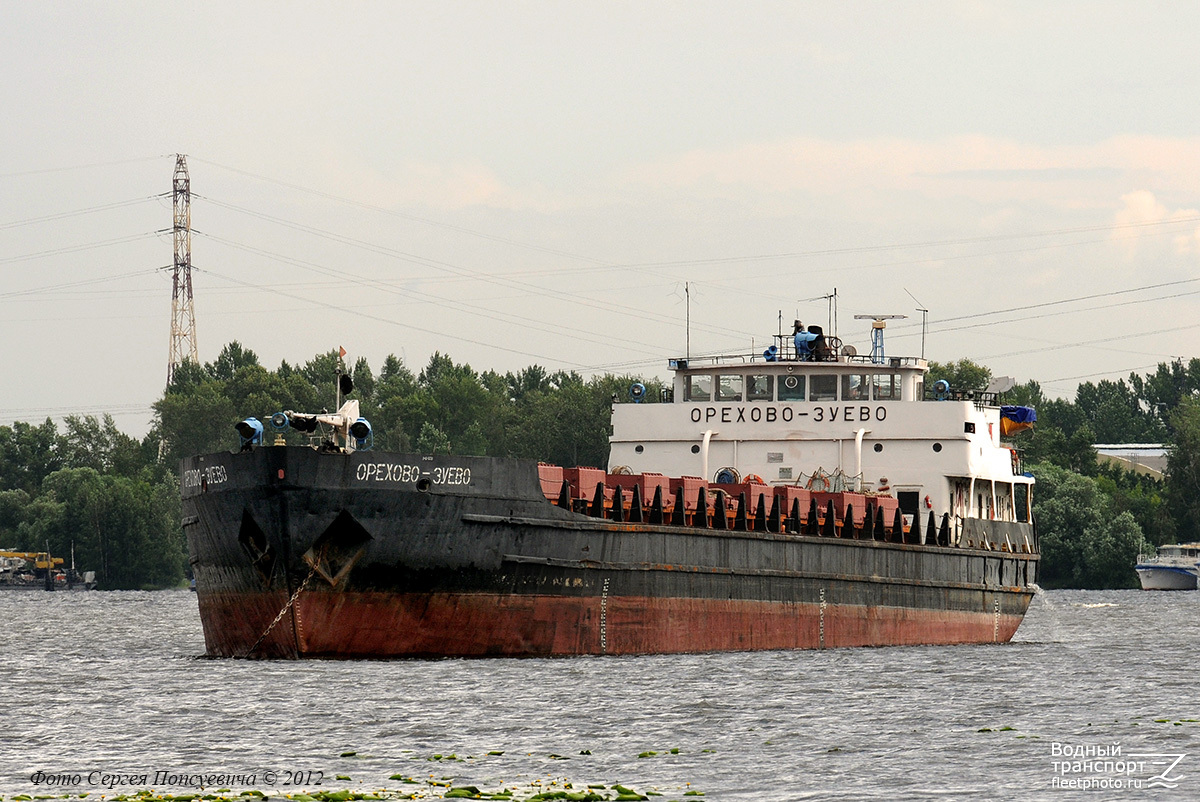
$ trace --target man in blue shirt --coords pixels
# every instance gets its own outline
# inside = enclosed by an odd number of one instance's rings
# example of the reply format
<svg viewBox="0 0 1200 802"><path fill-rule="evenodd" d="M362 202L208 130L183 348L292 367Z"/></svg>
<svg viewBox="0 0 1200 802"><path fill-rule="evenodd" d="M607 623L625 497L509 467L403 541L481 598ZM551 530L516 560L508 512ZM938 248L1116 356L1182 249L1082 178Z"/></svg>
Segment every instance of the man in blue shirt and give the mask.
<svg viewBox="0 0 1200 802"><path fill-rule="evenodd" d="M814 342L818 339L818 335L805 330L801 321L797 320L794 323L794 342L797 354L801 360L808 361L813 358Z"/></svg>

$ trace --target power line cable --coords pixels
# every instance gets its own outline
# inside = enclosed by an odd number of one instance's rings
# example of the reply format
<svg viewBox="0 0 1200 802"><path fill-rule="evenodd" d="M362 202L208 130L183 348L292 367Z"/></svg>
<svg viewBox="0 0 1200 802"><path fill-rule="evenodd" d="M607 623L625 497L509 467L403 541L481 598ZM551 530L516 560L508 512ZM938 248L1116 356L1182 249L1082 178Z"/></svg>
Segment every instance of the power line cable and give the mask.
<svg viewBox="0 0 1200 802"><path fill-rule="evenodd" d="M1200 328L1200 323L1195 323L1150 331L1126 332L1110 337L1075 343L1054 345L1038 349L1025 349L1018 351L981 357L981 359L994 359L1081 347L1098 345L1117 341L1121 341Z"/></svg>
<svg viewBox="0 0 1200 802"><path fill-rule="evenodd" d="M193 194L193 198L200 197L209 203L326 239L448 273L459 277L516 290L535 295L551 296L587 307L635 318L639 320L652 319L676 325L678 320L654 311L632 310L627 306L615 303L610 303L587 296L553 289L544 285L511 280L504 277L486 274L443 261L418 255L278 217L210 198ZM699 330L717 334L737 335L737 330L705 324L696 326ZM193 229L193 234L200 233Z"/></svg>
<svg viewBox="0 0 1200 802"><path fill-rule="evenodd" d="M192 157L194 161L199 162L261 181L278 185L316 196L391 216L480 238L521 248L583 261L603 263L603 260L496 235L461 226L397 211L376 205L318 190L196 157Z"/></svg>
<svg viewBox="0 0 1200 802"><path fill-rule="evenodd" d="M1192 296L1200 294L1200 290L1196 290L1151 298L1130 300L1115 303L1093 306L1062 312L1055 312L1012 318L1004 320L988 321L966 325L931 329L930 333L942 333L1002 325L1008 323L1028 321L1060 316L1064 314L1071 314L1117 308L1123 308L1135 305L1175 299ZM1200 278L1183 282L1174 282L1177 284L1200 280ZM1122 294L1123 293L1113 293L1108 296ZM914 336L912 335L898 335L902 336Z"/></svg>
<svg viewBox="0 0 1200 802"><path fill-rule="evenodd" d="M44 222L55 221L83 215L125 207L142 203L152 200L156 200L158 196L147 197L115 202L72 211L64 212L0 224L0 231Z"/></svg>
<svg viewBox="0 0 1200 802"><path fill-rule="evenodd" d="M131 277L156 273L160 268L155 269L134 271L114 276L106 276L73 282L14 291L0 293L0 299L47 293L71 289L77 287L105 283Z"/></svg>
<svg viewBox="0 0 1200 802"><path fill-rule="evenodd" d="M472 229L400 212L221 164L197 157L192 158L197 161L258 180L283 186L302 192L413 221L457 231L486 239L593 263L601 268L623 268L665 267L827 256L843 254L940 247L1046 237L1100 231L1134 230L1160 226L1178 225L1200 221L1200 214L1167 220L1080 226L1031 232L948 239L761 254L753 254L697 259L626 263L617 263L492 235Z"/></svg>
<svg viewBox="0 0 1200 802"><path fill-rule="evenodd" d="M143 239L157 237L159 232L147 232L140 234L132 235L101 241L60 248L10 257L0 257L0 264L6 264L34 260L48 257L80 252L100 248L137 241Z"/></svg>
<svg viewBox="0 0 1200 802"><path fill-rule="evenodd" d="M331 310L336 311L402 328L413 330L439 337L446 337L445 333L408 323L363 312L359 309L352 309L324 301L307 298L286 292L274 287L256 285L234 277L197 267L193 264L192 269L230 282L241 286L260 290ZM518 355L545 361L552 364L557 363L579 368L578 364L541 354L511 348L491 342L474 340L466 337L457 337L459 341Z"/></svg>
<svg viewBox="0 0 1200 802"><path fill-rule="evenodd" d="M4 173L0 173L0 178L10 178L61 172L75 171L150 161L168 158L174 158L174 154L166 154L157 156L140 157L122 160L49 168Z"/></svg>
<svg viewBox="0 0 1200 802"><path fill-rule="evenodd" d="M498 312L489 308L457 299L445 298L408 287L402 290L381 281L369 279L346 271L325 267L313 262L296 259L212 235L205 235L208 239L261 256L353 283L406 298L417 296L440 306L448 306L484 318L542 331L555 336L563 336L566 332L560 327L547 326L545 321L508 313ZM640 349L644 348L643 342L607 334L590 333L597 339L588 339L578 336L584 331L577 328L568 331L576 339L595 344L623 342Z"/></svg>

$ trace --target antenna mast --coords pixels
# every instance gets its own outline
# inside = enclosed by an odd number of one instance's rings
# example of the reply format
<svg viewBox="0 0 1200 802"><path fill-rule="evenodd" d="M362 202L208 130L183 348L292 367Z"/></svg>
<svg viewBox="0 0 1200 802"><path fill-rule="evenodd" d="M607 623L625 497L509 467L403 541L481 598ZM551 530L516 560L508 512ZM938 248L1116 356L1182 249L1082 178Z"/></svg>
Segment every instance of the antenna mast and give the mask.
<svg viewBox="0 0 1200 802"><path fill-rule="evenodd" d="M690 361L690 282L685 282L685 294L686 320L685 324L686 330L686 358Z"/></svg>
<svg viewBox="0 0 1200 802"><path fill-rule="evenodd" d="M925 357L925 347L927 331L927 327L928 311L919 300L915 298L912 293L905 289L905 292L919 305L916 311L922 312L921 356L923 360Z"/></svg>
<svg viewBox="0 0 1200 802"><path fill-rule="evenodd" d="M825 296L829 304L829 314L828 326L832 332L832 336L836 338L838 336L837 331L838 327L837 310L837 290L835 287L830 295Z"/></svg>
<svg viewBox="0 0 1200 802"><path fill-rule="evenodd" d="M174 254L172 288L172 314L167 377L167 386L171 384L175 370L186 358L198 363L191 270L190 230L190 181L184 154L178 154L172 184Z"/></svg>

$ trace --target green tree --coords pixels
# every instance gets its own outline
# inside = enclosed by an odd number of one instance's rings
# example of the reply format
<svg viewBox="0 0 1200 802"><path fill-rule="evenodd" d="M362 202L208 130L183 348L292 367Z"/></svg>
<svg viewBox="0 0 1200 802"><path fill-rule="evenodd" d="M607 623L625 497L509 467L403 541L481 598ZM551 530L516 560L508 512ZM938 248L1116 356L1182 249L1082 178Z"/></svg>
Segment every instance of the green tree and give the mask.
<svg viewBox="0 0 1200 802"><path fill-rule="evenodd" d="M182 580L185 561L180 521L180 504L177 486L168 481L152 484L143 479L101 474L92 468L67 468L48 476L41 492L18 529L20 548L30 551L48 549L57 557L75 553L77 565L86 570L96 570L101 588L108 589L130 589L173 586Z"/></svg>
<svg viewBox="0 0 1200 802"><path fill-rule="evenodd" d="M181 364L177 365L172 375L171 381L166 392L186 393L213 378L205 367L193 362L189 359L185 359Z"/></svg>
<svg viewBox="0 0 1200 802"><path fill-rule="evenodd" d="M990 369L967 358L962 358L956 361L942 363L930 360L928 373L925 380L926 387L930 388L937 380L944 380L948 382L952 390L981 390L986 388L992 379L992 373Z"/></svg>
<svg viewBox="0 0 1200 802"><path fill-rule="evenodd" d="M1130 374L1130 383L1134 393L1141 400L1149 414L1154 416L1161 431L1169 432L1171 428L1171 414L1184 398L1200 393L1200 359L1192 358L1185 366L1181 359L1170 363L1160 363L1154 373L1142 377L1135 374ZM1148 442L1160 442L1160 438Z"/></svg>
<svg viewBox="0 0 1200 802"><path fill-rule="evenodd" d="M1007 391L1001 394L1000 399L1001 403L1009 405L1028 406L1040 411L1043 405L1047 400L1038 381L1030 380L1024 383L1015 385Z"/></svg>
<svg viewBox="0 0 1200 802"><path fill-rule="evenodd" d="M105 414L102 421L93 416L66 416L62 447L64 463L70 467L89 467L101 472L112 472L120 475L135 476L148 466L141 444L131 437L118 430L111 415Z"/></svg>
<svg viewBox="0 0 1200 802"><path fill-rule="evenodd" d="M455 454L478 456L482 456L487 453L488 443L479 420L470 424L465 432L458 438L458 442L452 447Z"/></svg>
<svg viewBox="0 0 1200 802"><path fill-rule="evenodd" d="M17 544L18 531L26 516L31 500L29 493L20 489L0 490L0 548L10 548L9 544Z"/></svg>
<svg viewBox="0 0 1200 802"><path fill-rule="evenodd" d="M429 454L442 453L450 453L450 440L448 436L427 420L422 426L416 442L417 452Z"/></svg>
<svg viewBox="0 0 1200 802"><path fill-rule="evenodd" d="M0 426L0 489L21 489L32 495L36 494L44 478L64 466L64 444L53 421L48 419L38 427L18 420L12 427Z"/></svg>
<svg viewBox="0 0 1200 802"><path fill-rule="evenodd" d="M404 365L403 361L393 355L389 354L385 359L375 387L375 396L378 403L382 405L389 398L405 396L412 393L416 387L416 379L410 370Z"/></svg>
<svg viewBox="0 0 1200 802"><path fill-rule="evenodd" d="M1142 401L1124 380L1112 381L1105 380L1094 385L1089 382L1078 385L1075 405L1083 421L1094 433L1094 442L1109 443L1150 442L1160 442L1166 433L1155 418L1148 413Z"/></svg>
<svg viewBox="0 0 1200 802"><path fill-rule="evenodd" d="M210 377L222 381L229 381L241 370L246 367L259 366L259 360L254 352L243 348L239 342L233 340L223 348L216 360L206 366L206 371Z"/></svg>
<svg viewBox="0 0 1200 802"><path fill-rule="evenodd" d="M238 439L233 427L242 418L234 404L225 394L224 383L211 379L184 392L168 392L154 406L158 425L157 429L165 446L165 460L168 465L175 465L184 457L238 447Z"/></svg>
<svg viewBox="0 0 1200 802"><path fill-rule="evenodd" d="M1167 480L1168 498L1179 537L1188 542L1200 539L1200 400L1189 396L1182 399L1171 415L1169 423L1173 433L1168 448Z"/></svg>
<svg viewBox="0 0 1200 802"><path fill-rule="evenodd" d="M1137 523L1128 511L1117 512L1108 496L1103 493L1095 480L1055 466L1045 464L1034 468L1037 483L1035 512L1041 548L1040 582L1048 587L1097 588L1136 587L1136 575L1133 570L1138 554L1149 548Z"/></svg>
<svg viewBox="0 0 1200 802"><path fill-rule="evenodd" d="M1161 477L1125 469L1116 463L1106 462L1098 466L1097 485L1112 499L1113 507L1118 512L1128 511L1140 525L1147 540L1154 546L1176 542L1177 536L1175 524L1168 505L1166 483Z"/></svg>
<svg viewBox="0 0 1200 802"><path fill-rule="evenodd" d="M370 402L373 398L376 381L366 359L360 357L356 362L351 373L355 390L354 393L361 401Z"/></svg>

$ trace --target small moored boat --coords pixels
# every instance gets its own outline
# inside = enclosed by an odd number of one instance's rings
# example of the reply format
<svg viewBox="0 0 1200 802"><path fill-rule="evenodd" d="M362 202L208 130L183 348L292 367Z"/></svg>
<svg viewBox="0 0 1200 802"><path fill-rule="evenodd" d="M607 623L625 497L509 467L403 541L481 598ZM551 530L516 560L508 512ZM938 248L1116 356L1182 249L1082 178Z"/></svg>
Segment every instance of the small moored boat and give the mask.
<svg viewBox="0 0 1200 802"><path fill-rule="evenodd" d="M1185 544L1166 544L1158 547L1156 555L1140 555L1135 568L1143 590L1197 590L1200 574L1200 543L1189 543Z"/></svg>

